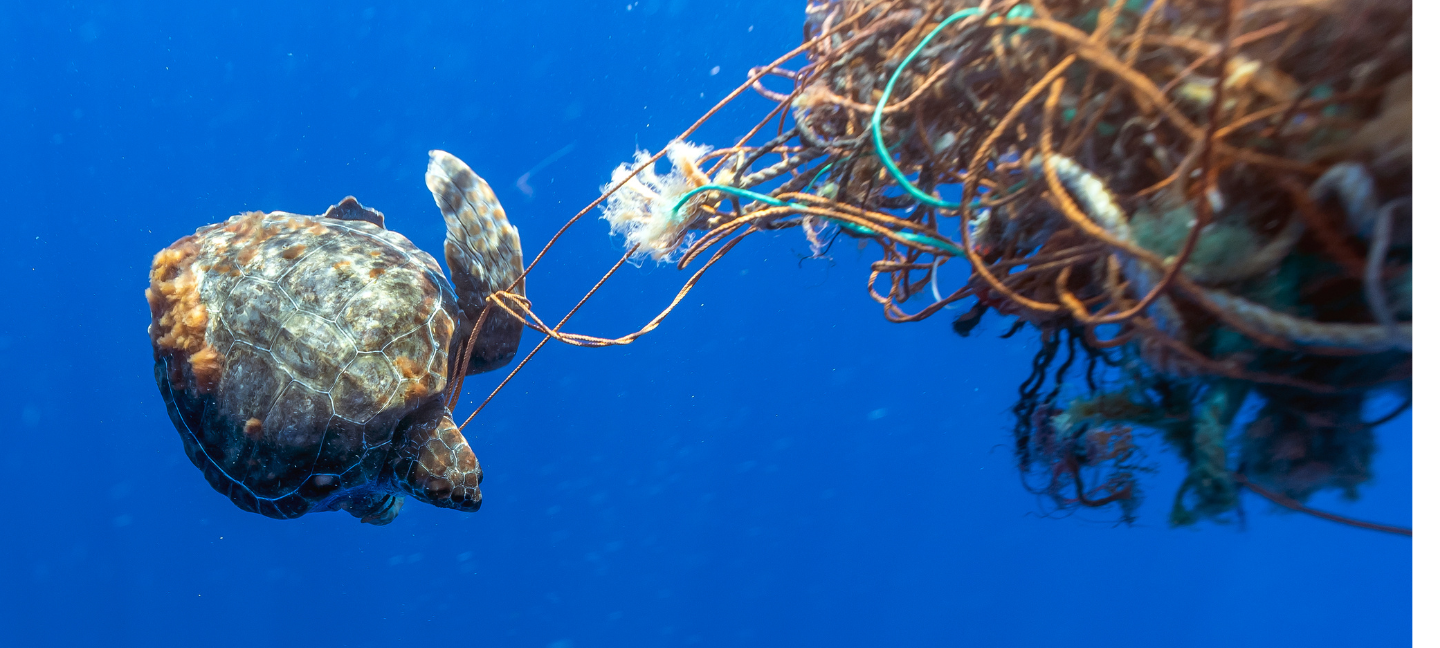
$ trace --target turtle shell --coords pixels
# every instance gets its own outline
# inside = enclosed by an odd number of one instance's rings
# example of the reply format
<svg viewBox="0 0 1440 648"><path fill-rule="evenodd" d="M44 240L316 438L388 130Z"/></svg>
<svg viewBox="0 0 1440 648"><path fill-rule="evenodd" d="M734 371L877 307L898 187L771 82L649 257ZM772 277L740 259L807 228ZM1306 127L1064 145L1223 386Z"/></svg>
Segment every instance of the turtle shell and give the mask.
<svg viewBox="0 0 1440 648"><path fill-rule="evenodd" d="M446 385L449 346L455 327L456 297L435 259L399 234L383 229L378 218L312 217L280 212L250 212L198 230L157 254L152 267L149 300L157 382L192 462L204 472L209 483L243 509L282 519L345 506L368 494L383 494L392 437L400 420L435 398Z"/></svg>

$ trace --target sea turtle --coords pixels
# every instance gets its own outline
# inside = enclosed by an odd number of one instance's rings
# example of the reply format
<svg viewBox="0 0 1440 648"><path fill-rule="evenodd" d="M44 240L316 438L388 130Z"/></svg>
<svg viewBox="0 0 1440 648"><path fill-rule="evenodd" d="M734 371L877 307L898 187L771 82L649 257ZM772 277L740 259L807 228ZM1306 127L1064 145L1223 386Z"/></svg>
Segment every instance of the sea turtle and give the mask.
<svg viewBox="0 0 1440 648"><path fill-rule="evenodd" d="M346 510L367 523L384 525L398 515L405 493L437 506L475 512L480 506L481 467L441 395L460 369L469 374L496 369L513 359L524 324L496 307L482 317L486 296L504 288L523 295L520 239L488 185L460 160L444 151L432 151L425 179L448 227L444 254L455 283L452 289L434 258L397 233L384 228L383 215L348 196L321 216L252 211L196 230L155 255L147 288L157 384L190 458L213 487L242 509L275 518L294 518L312 511ZM476 322L481 322L469 357L458 370L452 360L462 354Z"/></svg>

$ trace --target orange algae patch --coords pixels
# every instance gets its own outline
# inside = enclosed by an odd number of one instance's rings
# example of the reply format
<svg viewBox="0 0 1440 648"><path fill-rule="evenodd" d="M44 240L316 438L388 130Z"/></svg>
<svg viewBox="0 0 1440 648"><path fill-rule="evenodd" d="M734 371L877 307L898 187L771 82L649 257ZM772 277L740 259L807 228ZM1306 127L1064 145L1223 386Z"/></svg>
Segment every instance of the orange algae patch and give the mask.
<svg viewBox="0 0 1440 648"><path fill-rule="evenodd" d="M395 360L394 364L403 376L409 383L405 390L404 399L413 400L427 395L431 392L427 384L429 375L419 363L407 357L402 356Z"/></svg>
<svg viewBox="0 0 1440 648"><path fill-rule="evenodd" d="M399 369L403 377L407 379L414 379L419 376L423 369L419 363L407 357L401 356L394 361L394 365Z"/></svg>
<svg viewBox="0 0 1440 648"><path fill-rule="evenodd" d="M197 384L202 393L207 392L218 383L222 369L221 355L212 347L205 345L190 356L190 363L197 380Z"/></svg>
<svg viewBox="0 0 1440 648"><path fill-rule="evenodd" d="M183 382L185 365L189 366L199 393L206 393L217 384L221 373L221 357L207 342L205 336L208 314L200 298L200 279L192 269L199 249L194 235L183 238L157 254L153 260L149 287L145 292L153 316L149 331L157 353L169 356L176 361L169 365L171 382Z"/></svg>
<svg viewBox="0 0 1440 648"><path fill-rule="evenodd" d="M427 383L427 381L415 381L410 383L405 392L405 399L408 401L424 397L430 393Z"/></svg>
<svg viewBox="0 0 1440 648"><path fill-rule="evenodd" d="M225 224L224 231L234 235L228 242L226 248L233 247L237 249L235 260L239 265L248 265L257 257L264 242L278 232L273 227L269 228L264 226L265 213L258 211L242 214L233 218ZM228 274L239 274L237 270Z"/></svg>
<svg viewBox="0 0 1440 648"><path fill-rule="evenodd" d="M224 226L225 231L234 235L230 240L217 245L216 250L222 252L233 246L237 250L233 260L239 265L248 265L259 256L264 243L271 238L289 231L293 232L302 229L311 234L322 235L331 231L318 221L302 216L287 215L283 218L255 210L233 218ZM281 251L280 256L287 260L295 260L307 250L306 244L295 244ZM221 270L233 275L239 273L227 267Z"/></svg>
<svg viewBox="0 0 1440 648"><path fill-rule="evenodd" d="M251 418L245 422L243 430L244 434L252 439L258 439L261 435L262 429L263 429L261 420L257 418Z"/></svg>
<svg viewBox="0 0 1440 648"><path fill-rule="evenodd" d="M242 239L253 237L257 231L261 229L261 222L264 217L264 213L259 211L254 211L242 214L237 218L232 218L224 227L225 231L239 235L235 238Z"/></svg>

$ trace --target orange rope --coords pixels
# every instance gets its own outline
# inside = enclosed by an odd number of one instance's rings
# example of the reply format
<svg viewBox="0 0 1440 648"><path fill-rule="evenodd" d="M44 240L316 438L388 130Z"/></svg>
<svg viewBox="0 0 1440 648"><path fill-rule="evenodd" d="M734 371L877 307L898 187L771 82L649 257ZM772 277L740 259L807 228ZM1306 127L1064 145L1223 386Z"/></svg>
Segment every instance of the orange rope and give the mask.
<svg viewBox="0 0 1440 648"><path fill-rule="evenodd" d="M464 428L529 361L551 338L547 337L540 341L532 351L521 361L477 408L471 414L459 428L463 432ZM636 251L632 246L569 312L556 327L562 326L626 261ZM487 297L487 311L491 304L497 304L509 313L515 315L499 301L499 295L514 295L503 291ZM523 317L516 317L524 321Z"/></svg>
<svg viewBox="0 0 1440 648"><path fill-rule="evenodd" d="M1304 505L1281 494L1270 491L1250 481L1243 474L1235 473L1234 477L1236 482L1277 505L1299 512L1304 513L1323 519L1359 528L1383 532L1408 537L1413 537L1413 531L1409 528L1382 524L1358 520L1318 510Z"/></svg>

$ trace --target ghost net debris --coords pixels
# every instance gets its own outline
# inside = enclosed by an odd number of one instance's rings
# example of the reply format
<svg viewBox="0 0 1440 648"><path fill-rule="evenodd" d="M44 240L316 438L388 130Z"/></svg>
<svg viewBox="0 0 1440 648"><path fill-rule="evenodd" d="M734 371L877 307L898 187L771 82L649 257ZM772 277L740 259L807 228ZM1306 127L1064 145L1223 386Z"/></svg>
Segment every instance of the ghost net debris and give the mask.
<svg viewBox="0 0 1440 648"><path fill-rule="evenodd" d="M961 301L970 307L953 325L964 336L991 310L1039 331L1042 346L1016 405L1015 448L1027 485L1064 508L1118 506L1127 518L1137 502L1135 428L1157 430L1190 467L1171 509L1174 524L1222 518L1236 511L1242 486L1295 505L1324 488L1352 494L1369 476L1375 424L1360 414L1370 396L1389 390L1408 402L1411 355L1411 12L1402 0L1058 0L1019 2L841 0L809 3L803 46L762 69L665 149L619 167L596 205L626 245L627 256L687 266L711 253L666 310L635 334L612 339L563 332L542 322L523 299L500 292L492 301L553 339L584 346L624 344L653 329L717 259L750 233L799 227L817 254L838 235L870 240L882 250L866 288L890 321L913 323ZM777 106L734 146L713 149L686 141L705 120L746 88L773 100ZM1228 432L1247 398L1262 405L1238 437ZM1062 383L1083 367L1086 388L1065 402ZM958 283L947 295L937 288L941 268ZM1095 366L1122 378L1096 383ZM670 162L664 175L652 165L663 156Z"/></svg>

